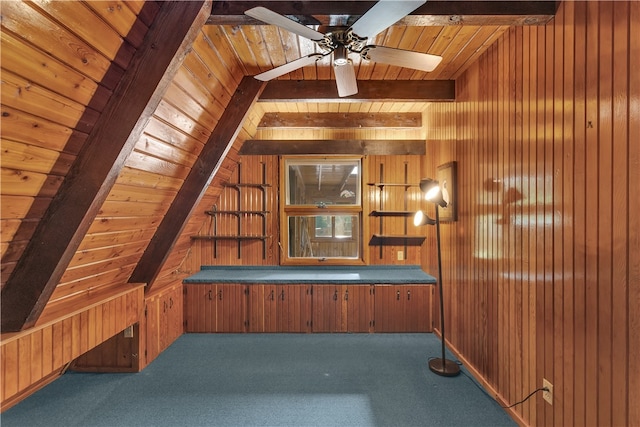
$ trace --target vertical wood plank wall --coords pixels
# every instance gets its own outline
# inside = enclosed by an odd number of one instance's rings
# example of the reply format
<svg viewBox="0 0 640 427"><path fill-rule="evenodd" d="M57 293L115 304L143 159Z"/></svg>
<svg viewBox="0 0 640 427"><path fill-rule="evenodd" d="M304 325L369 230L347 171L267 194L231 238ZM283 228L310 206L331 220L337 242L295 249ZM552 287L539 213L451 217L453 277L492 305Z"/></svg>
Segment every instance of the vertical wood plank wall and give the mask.
<svg viewBox="0 0 640 427"><path fill-rule="evenodd" d="M50 321L46 321L26 331L3 335L0 347L0 375L2 379L0 390L0 401L3 411L9 407L57 376L66 365L82 354L138 321L143 305L144 285L137 285L136 287L95 304L90 304L83 309L69 312Z"/></svg>
<svg viewBox="0 0 640 427"><path fill-rule="evenodd" d="M364 257L370 265L383 264L415 265L420 263L422 247L411 245L369 245L372 233L380 233L380 217L369 216L370 210L378 209L415 211L426 207L419 190L420 172L420 156L413 155L399 156L377 156L366 156L364 160L363 213L362 217L365 233L363 244ZM194 240L187 256L180 269L180 273L195 273L204 265L278 265L282 249L279 240L279 209L278 198L282 191L279 187L279 156L253 156L238 156L228 183L262 183L264 166L264 181L270 186L266 191L266 233L269 237L266 241L266 257L263 257L262 241L241 241L239 253L237 240ZM262 194L259 189L243 188L238 199L238 191L232 187L224 187L221 181L222 189L218 188L217 197L208 197L198 208L199 215L215 206L219 211L237 211L239 202L242 210L262 210ZM219 215L215 217L206 217L194 234L211 235L216 227L218 235L237 235L238 217L234 215ZM384 218L382 227L385 234L423 236L427 233L425 229L413 227L412 218ZM262 234L262 217L255 215L241 215L242 234L257 236ZM389 183L411 183L417 185L405 190L405 187L388 187L381 191L379 187L366 185L382 181Z"/></svg>
<svg viewBox="0 0 640 427"><path fill-rule="evenodd" d="M143 40L163 2L128 1L115 6L108 2L3 2L2 7L1 37L2 97L1 158L2 187L1 191L0 244L2 275L0 286L5 283L30 238L117 84ZM41 315L49 320L79 310L100 297L106 301L131 287L127 280L234 92L243 74L224 37L216 33L216 26L207 26L202 29L122 171ZM188 232L175 245L153 287L154 297L164 289L181 283L180 267L191 245ZM232 149L203 201L218 191L220 181L229 179L231 169L228 164L237 158L237 149ZM3 367L7 372L30 370L31 360L27 357L5 359L3 354ZM255 118L250 118L237 140L242 140L255 130ZM205 213L196 214L184 230L191 231L203 222ZM38 375L21 377L19 391L40 380ZM75 345L76 335L66 334L59 337L63 346ZM2 376L3 386L13 387L10 374ZM120 330L109 330L95 339L104 340ZM113 326L126 319L109 319Z"/></svg>
<svg viewBox="0 0 640 427"><path fill-rule="evenodd" d="M422 166L426 175L433 174L438 164L458 160L459 221L443 225L444 284L447 340L468 366L507 404L515 403L540 386L544 377L553 384L554 406L545 403L540 393L509 411L525 425L592 425L607 426L640 425L640 365L640 257L639 194L640 76L634 59L640 57L640 2L563 2L554 21L543 27L513 27L457 80L457 104L437 104L428 109L427 120L433 127L428 137L428 154ZM433 243L427 240L423 263L428 272L435 266Z"/></svg>

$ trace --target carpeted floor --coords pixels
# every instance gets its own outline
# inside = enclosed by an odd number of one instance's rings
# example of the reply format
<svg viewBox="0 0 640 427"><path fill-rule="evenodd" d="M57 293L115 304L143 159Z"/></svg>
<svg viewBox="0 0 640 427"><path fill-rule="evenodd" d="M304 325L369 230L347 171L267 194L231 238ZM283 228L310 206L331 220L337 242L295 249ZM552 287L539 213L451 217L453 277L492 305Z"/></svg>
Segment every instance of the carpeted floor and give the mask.
<svg viewBox="0 0 640 427"><path fill-rule="evenodd" d="M70 372L0 416L2 426L262 426L511 426L516 425L500 406L464 375L452 378L438 376L430 372L427 365L428 358L439 356L440 342L433 334L188 334L182 336L140 374L91 374Z"/></svg>

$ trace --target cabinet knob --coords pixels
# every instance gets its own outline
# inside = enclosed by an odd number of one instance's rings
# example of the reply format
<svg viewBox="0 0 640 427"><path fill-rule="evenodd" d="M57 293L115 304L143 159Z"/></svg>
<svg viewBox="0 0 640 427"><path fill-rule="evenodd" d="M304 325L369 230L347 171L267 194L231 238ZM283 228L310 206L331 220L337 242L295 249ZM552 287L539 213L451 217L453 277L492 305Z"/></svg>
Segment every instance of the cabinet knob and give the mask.
<svg viewBox="0 0 640 427"><path fill-rule="evenodd" d="M397 300L400 300L400 291L397 291Z"/></svg>
<svg viewBox="0 0 640 427"><path fill-rule="evenodd" d="M345 301L348 301L349 296L348 289L345 291Z"/></svg>
<svg viewBox="0 0 640 427"><path fill-rule="evenodd" d="M408 290L407 293L407 300L410 300L411 296L410 290Z"/></svg>

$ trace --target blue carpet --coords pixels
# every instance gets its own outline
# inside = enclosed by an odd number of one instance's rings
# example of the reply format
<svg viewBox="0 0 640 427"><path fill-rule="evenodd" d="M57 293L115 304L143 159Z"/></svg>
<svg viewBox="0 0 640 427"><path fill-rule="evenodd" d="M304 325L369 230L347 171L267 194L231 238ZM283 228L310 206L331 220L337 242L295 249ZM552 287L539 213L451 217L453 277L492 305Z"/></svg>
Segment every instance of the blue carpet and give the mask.
<svg viewBox="0 0 640 427"><path fill-rule="evenodd" d="M464 375L452 378L438 376L430 372L427 365L428 358L439 355L440 341L432 334L188 334L182 336L142 372L135 374L91 374L70 372L1 415L2 426L330 426L512 426L516 425L500 406Z"/></svg>

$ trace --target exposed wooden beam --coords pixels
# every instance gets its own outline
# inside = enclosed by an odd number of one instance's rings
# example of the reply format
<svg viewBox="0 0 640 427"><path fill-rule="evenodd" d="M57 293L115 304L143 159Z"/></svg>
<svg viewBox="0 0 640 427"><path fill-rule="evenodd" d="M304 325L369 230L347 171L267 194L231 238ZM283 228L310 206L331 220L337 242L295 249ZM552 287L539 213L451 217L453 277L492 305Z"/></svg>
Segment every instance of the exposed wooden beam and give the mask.
<svg viewBox="0 0 640 427"><path fill-rule="evenodd" d="M303 140L246 140L239 151L240 155L304 155L308 154L321 155L329 154L348 155L424 155L426 151L426 142L422 140Z"/></svg>
<svg viewBox="0 0 640 427"><path fill-rule="evenodd" d="M298 113L276 112L267 112L263 116L258 125L258 129L271 128L345 128L418 128L422 126L422 113L378 113L374 114L368 113L335 113L331 112L319 113Z"/></svg>
<svg viewBox="0 0 640 427"><path fill-rule="evenodd" d="M211 5L210 1L186 2L175 1L163 3L140 48L114 91L62 185L49 206L2 291L1 332L17 331L33 326L40 315L100 208L108 195L121 170L166 90L190 49L191 45L207 18Z"/></svg>
<svg viewBox="0 0 640 427"><path fill-rule="evenodd" d="M267 85L259 99L260 102L337 102L341 103L386 101L391 102L416 102L455 101L455 81L451 80L370 80L358 81L358 93L348 97L338 97L335 81L331 80L271 80Z"/></svg>
<svg viewBox="0 0 640 427"><path fill-rule="evenodd" d="M150 290L164 263L186 223L220 167L227 153L233 144L242 127L249 110L257 99L264 87L264 83L249 77L244 77L226 108L191 170L177 194L136 267L129 281L133 283L148 283L147 292Z"/></svg>
<svg viewBox="0 0 640 427"><path fill-rule="evenodd" d="M416 26L464 25L543 25L550 21L556 13L559 2L550 1L462 1L430 0L400 21L396 25ZM214 25L261 25L265 23L246 16L244 11L257 6L264 6L276 12L289 17L305 25L345 25L344 19L349 25L362 15L376 3L375 1L274 1L232 0L232 1L214 1L211 16L206 23Z"/></svg>

